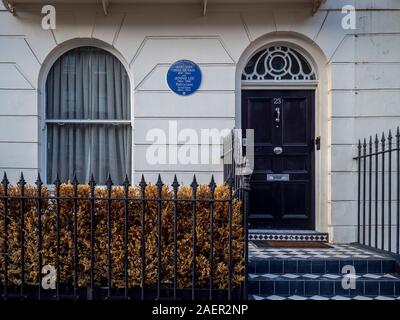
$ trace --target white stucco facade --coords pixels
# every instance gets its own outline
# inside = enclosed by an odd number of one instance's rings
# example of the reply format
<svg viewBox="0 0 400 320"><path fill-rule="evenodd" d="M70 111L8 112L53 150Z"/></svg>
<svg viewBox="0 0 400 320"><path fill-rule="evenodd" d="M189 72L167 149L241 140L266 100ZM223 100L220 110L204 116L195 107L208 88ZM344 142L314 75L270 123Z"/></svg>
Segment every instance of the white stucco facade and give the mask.
<svg viewBox="0 0 400 320"><path fill-rule="evenodd" d="M11 182L15 182L22 170L30 183L35 181L37 173L45 171L45 156L43 152L43 134L44 86L47 73L53 62L66 50L83 45L97 46L112 52L126 67L131 80L133 143L132 179L137 183L142 174L150 181L154 181L160 172L165 183L171 183L175 172L182 183L189 184L194 172L200 183L208 183L213 173L218 183L222 182L222 165L149 165L144 156L149 143L146 139L146 132L152 128L164 128L167 132L169 120L178 120L178 129L231 128L240 127L240 112L241 70L254 50L272 43L285 43L300 49L314 62L318 75L316 90L316 136L321 136L321 150L316 153L316 230L330 233L331 241L348 242L355 240L357 186L355 154L357 140L388 129L395 129L400 121L400 2L396 0L326 0L313 15L310 6L299 1L288 1L284 4L261 3L251 4L209 4L205 16L200 4L116 4L111 6L106 16L100 4L57 4L57 29L44 31L41 26L41 4L18 4L15 17L0 6L0 171L6 171ZM165 75L169 65L179 59L188 59L200 64L203 78L199 91L189 97L181 97L171 92L166 84ZM355 30L342 29L342 6L352 3L357 9Z"/></svg>

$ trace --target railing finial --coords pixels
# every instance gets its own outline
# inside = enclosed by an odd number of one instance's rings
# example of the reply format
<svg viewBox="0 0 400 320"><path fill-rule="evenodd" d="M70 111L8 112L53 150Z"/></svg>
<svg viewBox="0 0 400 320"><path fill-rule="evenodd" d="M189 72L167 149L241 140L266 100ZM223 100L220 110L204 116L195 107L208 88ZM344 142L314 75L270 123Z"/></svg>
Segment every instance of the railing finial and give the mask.
<svg viewBox="0 0 400 320"><path fill-rule="evenodd" d="M74 175L72 183L73 186L77 186L79 183L79 181L78 181L76 173L74 173Z"/></svg>
<svg viewBox="0 0 400 320"><path fill-rule="evenodd" d="M41 190L43 183L41 179L40 173L38 173L37 179L35 183L39 191L40 190Z"/></svg>
<svg viewBox="0 0 400 320"><path fill-rule="evenodd" d="M130 182L127 174L126 173L125 178L123 184L125 188L125 189L129 188L130 184Z"/></svg>
<svg viewBox="0 0 400 320"><path fill-rule="evenodd" d="M400 131L399 127L397 127L396 136L396 144L399 148L400 144Z"/></svg>
<svg viewBox="0 0 400 320"><path fill-rule="evenodd" d="M21 172L20 179L18 183L19 184L21 188L26 185L26 181L25 181L23 172Z"/></svg>
<svg viewBox="0 0 400 320"><path fill-rule="evenodd" d="M144 174L142 174L140 183L139 184L140 187L142 191L146 188L147 184L144 177Z"/></svg>
<svg viewBox="0 0 400 320"><path fill-rule="evenodd" d="M107 179L105 183L108 189L111 189L113 185L113 181L112 181L110 173L109 172Z"/></svg>
<svg viewBox="0 0 400 320"><path fill-rule="evenodd" d="M57 172L56 178L54 182L54 185L57 186L61 185L61 181L59 177L59 175Z"/></svg>
<svg viewBox="0 0 400 320"><path fill-rule="evenodd" d="M175 195L176 194L180 185L177 179L177 177L175 173L174 178L172 185Z"/></svg>
<svg viewBox="0 0 400 320"><path fill-rule="evenodd" d="M214 179L214 175L212 175L211 180L209 186L211 193L212 194L214 194L216 186L215 180Z"/></svg>
<svg viewBox="0 0 400 320"><path fill-rule="evenodd" d="M7 188L5 187L9 184L9 180L8 180L6 172L4 172L3 178L1 184L2 182L2 184L5 190Z"/></svg>
<svg viewBox="0 0 400 320"><path fill-rule="evenodd" d="M158 176L156 184L158 188L161 188L163 185L162 178L161 180L161 176L159 173Z"/></svg>
<svg viewBox="0 0 400 320"><path fill-rule="evenodd" d="M195 192L197 191L198 185L196 178L196 175L194 175L193 178L191 185L192 191Z"/></svg>
<svg viewBox="0 0 400 320"><path fill-rule="evenodd" d="M227 184L229 188L232 188L234 184L234 180L232 176L232 174L230 174L227 180Z"/></svg>

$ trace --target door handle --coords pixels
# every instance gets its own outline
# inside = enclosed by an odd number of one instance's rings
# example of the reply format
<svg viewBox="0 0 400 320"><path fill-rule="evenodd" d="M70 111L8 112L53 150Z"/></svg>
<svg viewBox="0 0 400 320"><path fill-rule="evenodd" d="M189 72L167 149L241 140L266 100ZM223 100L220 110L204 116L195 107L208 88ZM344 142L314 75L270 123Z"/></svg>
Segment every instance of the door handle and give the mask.
<svg viewBox="0 0 400 320"><path fill-rule="evenodd" d="M281 114L280 109L281 108L277 107L275 109L275 122L278 122L279 124L280 120L280 116Z"/></svg>
<svg viewBox="0 0 400 320"><path fill-rule="evenodd" d="M321 146L321 138L319 135L315 140L315 146L317 151L320 150Z"/></svg>
<svg viewBox="0 0 400 320"><path fill-rule="evenodd" d="M275 147L273 150L273 152L277 155L279 155L283 153L283 148L281 147Z"/></svg>

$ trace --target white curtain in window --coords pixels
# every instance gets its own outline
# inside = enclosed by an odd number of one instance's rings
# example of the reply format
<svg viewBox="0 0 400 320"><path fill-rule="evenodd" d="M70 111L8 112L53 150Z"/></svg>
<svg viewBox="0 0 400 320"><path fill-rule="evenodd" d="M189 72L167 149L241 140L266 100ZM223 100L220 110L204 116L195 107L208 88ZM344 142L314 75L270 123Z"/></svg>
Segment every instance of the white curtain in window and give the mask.
<svg viewBox="0 0 400 320"><path fill-rule="evenodd" d="M90 175L94 174L96 182L103 185L109 173L115 183L122 183L126 173L130 176L131 160L131 127L129 123L116 124L113 120L130 120L130 90L129 79L125 70L120 61L104 50L88 47L82 47L70 51L59 58L53 66L48 76L46 86L46 120L53 121L47 123L47 179L49 183L54 181L58 173L62 181L71 180L75 173L80 183L89 181Z"/></svg>

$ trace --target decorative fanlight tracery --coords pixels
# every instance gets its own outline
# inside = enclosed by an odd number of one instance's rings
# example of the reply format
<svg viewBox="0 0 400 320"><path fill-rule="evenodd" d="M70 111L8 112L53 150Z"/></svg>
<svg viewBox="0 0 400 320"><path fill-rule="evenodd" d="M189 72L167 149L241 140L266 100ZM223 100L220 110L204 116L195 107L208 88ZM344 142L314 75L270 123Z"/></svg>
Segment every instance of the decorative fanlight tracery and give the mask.
<svg viewBox="0 0 400 320"><path fill-rule="evenodd" d="M315 71L311 63L301 54L296 50L292 48L284 46L272 46L258 52L251 57L243 71L242 76L242 80L247 81L264 81L268 80L281 81L308 81L316 80L316 76Z"/></svg>

